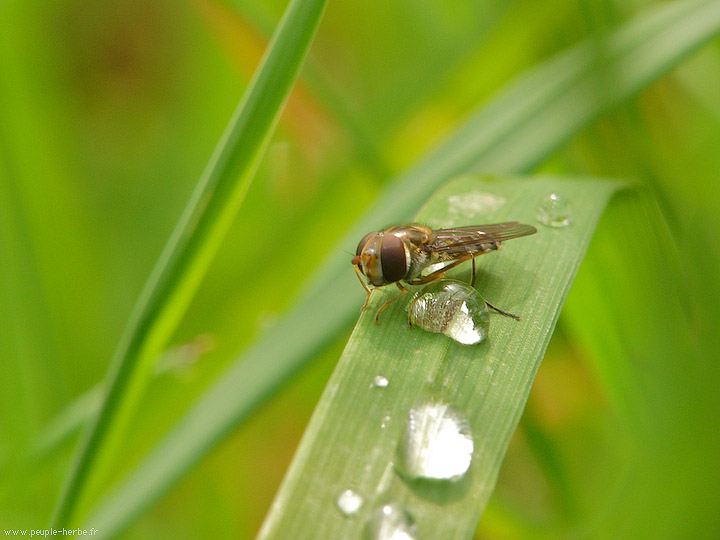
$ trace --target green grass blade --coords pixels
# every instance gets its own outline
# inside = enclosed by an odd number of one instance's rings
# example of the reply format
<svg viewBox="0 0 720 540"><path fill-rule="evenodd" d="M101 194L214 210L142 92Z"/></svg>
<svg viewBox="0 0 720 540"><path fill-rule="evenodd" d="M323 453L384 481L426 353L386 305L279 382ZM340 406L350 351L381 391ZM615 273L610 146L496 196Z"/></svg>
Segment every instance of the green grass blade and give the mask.
<svg viewBox="0 0 720 540"><path fill-rule="evenodd" d="M123 425L152 373L153 362L176 327L230 225L247 189L312 40L327 0L294 0L290 4L262 62L230 122L138 301L113 359L108 389L101 409L83 442L59 503L54 520L55 526L63 526L71 522L109 463L113 448L122 432Z"/></svg>
<svg viewBox="0 0 720 540"><path fill-rule="evenodd" d="M391 501L402 504L416 519L419 538L470 538L493 489L506 449L517 424L564 301L606 203L620 184L589 180L570 181L547 178L536 180L501 179L496 181L464 176L441 189L418 214L417 220L434 226L517 220L534 224L536 204L548 193L560 193L572 201L574 217L571 227L555 229L542 227L535 236L508 242L500 252L480 258L481 277L476 288L496 305L522 315L521 322L492 314L488 342L475 346L458 345L444 336L406 327L405 300L390 305L378 326L373 321L377 307L397 293L393 290L373 293L369 309L362 315L313 416L258 539L361 538L366 519L378 505ZM433 399L449 403L469 419L474 435L475 453L467 478L456 484L406 482L393 471L397 446L410 408ZM356 518L347 519L334 507L338 494L349 487L364 497L366 504ZM372 388L372 380L380 373L391 381L386 389ZM460 280L469 278L467 267L454 273Z"/></svg>
<svg viewBox="0 0 720 540"><path fill-rule="evenodd" d="M395 181L373 208L345 238L325 262L294 308L231 366L132 474L94 510L88 522L111 535L148 507L198 461L218 441L307 362L356 316L363 294L343 250L354 250L357 240L369 230L409 218L438 186L452 177L469 169L524 171L540 161L604 110L611 108L649 84L720 30L720 1L697 1L666 4L609 35L604 41L609 53L601 63L590 45L582 45L556 57L516 81L503 94L481 110L422 163ZM609 72L615 74L612 84L603 85L602 99L588 89L589 81L596 82ZM563 112L561 128L555 129L545 113L548 108Z"/></svg>

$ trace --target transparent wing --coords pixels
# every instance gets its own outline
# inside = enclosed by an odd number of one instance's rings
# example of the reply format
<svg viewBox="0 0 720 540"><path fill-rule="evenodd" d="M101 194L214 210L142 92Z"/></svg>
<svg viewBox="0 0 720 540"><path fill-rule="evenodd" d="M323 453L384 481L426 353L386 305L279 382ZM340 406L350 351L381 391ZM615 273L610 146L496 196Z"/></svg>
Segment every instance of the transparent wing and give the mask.
<svg viewBox="0 0 720 540"><path fill-rule="evenodd" d="M497 249L501 242L533 234L537 231L535 227L517 222L506 222L502 223L441 229L433 231L433 237L428 246L429 249L444 258L452 259L470 253L485 253Z"/></svg>

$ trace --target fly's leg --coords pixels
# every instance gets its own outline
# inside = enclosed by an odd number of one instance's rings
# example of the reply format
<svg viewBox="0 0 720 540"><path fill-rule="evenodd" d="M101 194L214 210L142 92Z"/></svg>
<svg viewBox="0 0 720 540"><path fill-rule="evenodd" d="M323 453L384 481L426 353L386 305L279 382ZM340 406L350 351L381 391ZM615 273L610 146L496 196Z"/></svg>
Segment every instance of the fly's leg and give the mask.
<svg viewBox="0 0 720 540"><path fill-rule="evenodd" d="M519 321L520 320L520 316L510 313L496 307L483 298L487 306L493 310L501 314L512 318ZM472 285L474 288L476 275L475 268L475 260L473 257L472 264L472 272L471 287ZM499 249L501 245L497 242L494 243L495 249Z"/></svg>
<svg viewBox="0 0 720 540"><path fill-rule="evenodd" d="M507 312L496 307L488 302L483 298L483 300L485 300L486 305L493 310L501 314L512 318L519 321L520 320L520 316Z"/></svg>
<svg viewBox="0 0 720 540"><path fill-rule="evenodd" d="M368 288L366 298L363 305L361 309L361 313L363 313L365 310L367 308L371 292Z"/></svg>
<svg viewBox="0 0 720 540"><path fill-rule="evenodd" d="M474 288L476 279L476 268L475 257L484 253L494 250L498 250L501 246L500 242L495 241L488 245L493 246L486 249L480 253L473 256L472 261L472 269L470 285Z"/></svg>
<svg viewBox="0 0 720 540"><path fill-rule="evenodd" d="M400 289L401 293L395 297L389 300L382 305L378 311L375 317L375 324L379 324L379 319L382 312L392 303L397 300L409 291L409 290L398 282L396 284L399 289Z"/></svg>
<svg viewBox="0 0 720 540"><path fill-rule="evenodd" d="M365 301L362 308L361 309L361 314L366 309L368 304L371 292L371 290L366 284L362 278L358 266L355 266L355 270L359 280L361 284L367 293Z"/></svg>

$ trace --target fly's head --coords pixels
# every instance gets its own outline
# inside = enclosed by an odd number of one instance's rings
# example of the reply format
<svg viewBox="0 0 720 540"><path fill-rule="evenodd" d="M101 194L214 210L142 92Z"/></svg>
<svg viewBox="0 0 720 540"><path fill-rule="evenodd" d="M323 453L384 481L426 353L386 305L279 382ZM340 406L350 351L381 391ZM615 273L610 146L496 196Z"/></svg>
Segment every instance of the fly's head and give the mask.
<svg viewBox="0 0 720 540"><path fill-rule="evenodd" d="M360 271L372 286L378 287L399 281L407 275L410 264L410 250L406 240L403 236L387 231L372 232L364 236L358 245L355 256L352 260L352 264L357 266Z"/></svg>

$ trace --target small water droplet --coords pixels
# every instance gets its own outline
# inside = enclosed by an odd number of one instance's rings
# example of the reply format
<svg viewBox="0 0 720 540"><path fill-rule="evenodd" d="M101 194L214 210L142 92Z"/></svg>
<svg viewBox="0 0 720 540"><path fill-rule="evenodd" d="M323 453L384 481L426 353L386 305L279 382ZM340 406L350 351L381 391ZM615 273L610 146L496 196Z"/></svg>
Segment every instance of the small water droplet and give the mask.
<svg viewBox="0 0 720 540"><path fill-rule="evenodd" d="M457 280L443 279L430 284L417 293L408 305L409 317L413 325L429 332L445 334L461 344L478 344L487 338L489 323L489 311L485 302L477 291L466 283Z"/></svg>
<svg viewBox="0 0 720 540"><path fill-rule="evenodd" d="M388 425L391 419L392 418L388 415L387 415L382 418L381 429L385 429Z"/></svg>
<svg viewBox="0 0 720 540"><path fill-rule="evenodd" d="M367 540L416 540L416 528L413 520L405 508L396 503L389 503L381 506L374 511L367 524L366 531L366 536Z"/></svg>
<svg viewBox="0 0 720 540"><path fill-rule="evenodd" d="M410 409L406 426L398 447L399 460L397 466L404 476L414 479L423 479L457 481L463 477L469 468L472 458L474 443L469 423L466 418L448 404L440 401L432 401Z"/></svg>
<svg viewBox="0 0 720 540"><path fill-rule="evenodd" d="M376 375L373 380L373 382L372 386L376 388L384 388L388 386L389 385L389 381L385 376L381 375Z"/></svg>
<svg viewBox="0 0 720 540"><path fill-rule="evenodd" d="M568 226L571 222L572 218L572 213L570 205L566 198L556 193L552 193L543 199L536 209L536 219L541 223L547 226L559 228Z"/></svg>
<svg viewBox="0 0 720 540"><path fill-rule="evenodd" d="M346 516L353 516L359 511L364 501L362 497L351 489L346 489L337 497L336 504L341 513Z"/></svg>

